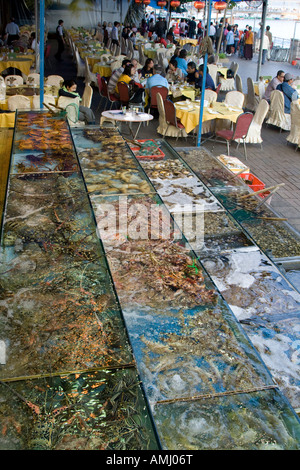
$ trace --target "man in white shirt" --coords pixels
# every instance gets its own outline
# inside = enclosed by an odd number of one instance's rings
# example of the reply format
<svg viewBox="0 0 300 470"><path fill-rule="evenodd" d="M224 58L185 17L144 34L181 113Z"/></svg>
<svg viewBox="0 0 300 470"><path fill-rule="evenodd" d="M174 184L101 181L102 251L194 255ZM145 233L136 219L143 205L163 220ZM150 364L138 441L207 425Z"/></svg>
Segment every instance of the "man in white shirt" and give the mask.
<svg viewBox="0 0 300 470"><path fill-rule="evenodd" d="M18 25L15 22L14 18L11 18L10 23L8 23L6 27L5 32L7 35L7 45L9 45L14 41L19 39L19 33L20 33Z"/></svg>
<svg viewBox="0 0 300 470"><path fill-rule="evenodd" d="M213 22L211 22L209 29L209 37L211 38L212 42L212 44L214 44L216 33L216 29L214 25L213 26Z"/></svg>
<svg viewBox="0 0 300 470"><path fill-rule="evenodd" d="M266 101L270 102L270 96L272 91L276 90L277 86L281 83L283 83L285 75L285 72L281 70L280 69L277 73L276 77L273 78L269 83L264 94L263 99L268 100Z"/></svg>

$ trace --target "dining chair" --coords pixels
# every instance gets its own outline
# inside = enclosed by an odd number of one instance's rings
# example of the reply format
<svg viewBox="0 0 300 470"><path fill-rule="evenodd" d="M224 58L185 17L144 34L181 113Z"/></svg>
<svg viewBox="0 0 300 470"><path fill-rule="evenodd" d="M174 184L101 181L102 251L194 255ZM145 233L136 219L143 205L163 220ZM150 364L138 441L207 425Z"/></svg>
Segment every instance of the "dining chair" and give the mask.
<svg viewBox="0 0 300 470"><path fill-rule="evenodd" d="M236 86L236 90L242 93L243 93L242 80L241 76L238 74L237 73L235 78Z"/></svg>
<svg viewBox="0 0 300 470"><path fill-rule="evenodd" d="M163 102L167 127L163 136L164 139L166 135L170 126L173 126L173 128L177 129L176 142L178 139L178 137L187 137L187 133L186 133L184 125L181 123L179 118L177 118L176 114L176 110L175 106L173 102L167 99L166 98Z"/></svg>
<svg viewBox="0 0 300 470"><path fill-rule="evenodd" d="M221 83L219 83L216 88L215 92L216 92L218 96L221 88Z"/></svg>
<svg viewBox="0 0 300 470"><path fill-rule="evenodd" d="M279 90L272 90L270 97L270 108L268 118L266 122L268 126L270 124L280 128L280 133L281 130L290 131L291 129L291 115L284 112L284 100L283 93Z"/></svg>
<svg viewBox="0 0 300 470"><path fill-rule="evenodd" d="M208 71L214 82L216 88L217 85L218 79L218 69L217 65L213 64L208 64Z"/></svg>
<svg viewBox="0 0 300 470"><path fill-rule="evenodd" d="M4 80L6 85L6 86L10 85L12 86L23 85L24 83L23 77L19 75L7 75Z"/></svg>
<svg viewBox="0 0 300 470"><path fill-rule="evenodd" d="M38 73L31 73L27 76L26 83L26 84L31 85L29 84L34 84L39 86L40 84L40 74Z"/></svg>
<svg viewBox="0 0 300 470"><path fill-rule="evenodd" d="M229 106L237 107L238 108L242 109L244 103L245 97L243 93L235 90L234 90L226 93L225 99L224 102Z"/></svg>
<svg viewBox="0 0 300 470"><path fill-rule="evenodd" d="M114 103L119 103L119 98L112 93L109 93L107 83L104 77L101 77L102 89L102 95L107 99L110 104L110 109L112 109Z"/></svg>
<svg viewBox="0 0 300 470"><path fill-rule="evenodd" d="M85 75L85 67L84 62L80 56L79 52L77 47L75 47L75 57L77 72L77 77L84 77Z"/></svg>
<svg viewBox="0 0 300 470"><path fill-rule="evenodd" d="M252 78L248 76L247 81L247 94L245 98L245 108L250 111L255 111L258 105L259 99L257 95L255 95L254 83Z"/></svg>
<svg viewBox="0 0 300 470"><path fill-rule="evenodd" d="M85 84L85 86L82 97L81 105L90 108L91 106L93 94L93 89L89 84Z"/></svg>
<svg viewBox="0 0 300 470"><path fill-rule="evenodd" d="M49 95L45 94L43 98L43 103L44 103L50 107L51 111L55 112L59 112L58 111L55 107L56 103L56 99L53 95ZM41 109L40 104L40 96L38 95L34 95L32 98L32 109ZM47 109L47 106L43 106L42 109ZM50 106L53 105L55 106Z"/></svg>
<svg viewBox="0 0 300 470"><path fill-rule="evenodd" d="M44 58L45 66L48 66L51 70L52 68L52 62L50 58L51 52L51 44L47 44L45 50L44 54Z"/></svg>
<svg viewBox="0 0 300 470"><path fill-rule="evenodd" d="M142 111L144 110L144 106L141 97L141 102L134 103L134 102L131 103L130 90L128 84L124 82L118 82L119 96L119 100L122 106L127 106L131 105L137 107Z"/></svg>
<svg viewBox="0 0 300 470"><path fill-rule="evenodd" d="M226 129L217 130L216 132L215 143L217 136L225 140L227 145L227 151L228 157L230 150L230 143L233 141L238 141L238 147L241 139L243 141L244 147L245 157L247 160L247 156L246 145L245 140L248 133L249 128L253 118L253 113L247 112L240 115L237 120L236 125L234 130Z"/></svg>
<svg viewBox="0 0 300 470"><path fill-rule="evenodd" d="M85 122L79 120L79 107L80 99L79 97L73 98L66 97L64 96L60 96L57 103L57 106L65 110L69 124L72 127L81 127L85 126Z"/></svg>
<svg viewBox="0 0 300 470"><path fill-rule="evenodd" d="M54 85L53 86L61 87L62 83L64 82L64 78L62 76L58 75L50 75L45 78L45 84L50 86Z"/></svg>
<svg viewBox="0 0 300 470"><path fill-rule="evenodd" d="M8 109L11 111L15 111L18 109L31 109L31 102L29 98L25 96L19 95L15 95L8 97L7 101Z"/></svg>
<svg viewBox="0 0 300 470"><path fill-rule="evenodd" d="M150 102L148 112L149 114L151 108L157 109L157 93L160 93L164 101L165 100L166 100L168 96L169 91L167 87L156 85L158 86L153 86L150 91Z"/></svg>
<svg viewBox="0 0 300 470"><path fill-rule="evenodd" d="M239 66L240 65L235 62L232 62L229 68L233 73L233 77L227 78L223 77L219 77L219 81L221 84L221 91L230 91L235 89L235 79Z"/></svg>
<svg viewBox="0 0 300 470"><path fill-rule="evenodd" d="M289 134L286 139L287 139L287 141L296 145L295 152L300 146L300 106L298 102L294 100L291 104L291 129Z"/></svg>
<svg viewBox="0 0 300 470"><path fill-rule="evenodd" d="M85 70L85 78L84 83L90 85L91 83L96 85L97 83L97 81L96 74L93 73L90 69L90 68L87 57L84 58Z"/></svg>
<svg viewBox="0 0 300 470"><path fill-rule="evenodd" d="M261 134L262 125L265 119L269 109L269 103L264 99L260 101L260 102L257 108L252 121L249 128L247 135L244 139L245 143L260 144L262 149L262 144L263 140ZM240 142L241 142L241 139L234 139Z"/></svg>

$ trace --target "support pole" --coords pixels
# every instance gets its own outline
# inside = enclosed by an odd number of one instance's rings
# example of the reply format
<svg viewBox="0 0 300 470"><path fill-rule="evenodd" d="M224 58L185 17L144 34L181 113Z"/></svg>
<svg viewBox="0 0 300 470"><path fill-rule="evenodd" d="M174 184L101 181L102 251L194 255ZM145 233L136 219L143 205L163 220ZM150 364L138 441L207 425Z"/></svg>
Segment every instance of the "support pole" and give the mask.
<svg viewBox="0 0 300 470"><path fill-rule="evenodd" d="M40 108L43 109L44 93L44 34L45 8L45 0L41 0L40 3Z"/></svg>
<svg viewBox="0 0 300 470"><path fill-rule="evenodd" d="M265 0L263 1L262 18L261 33L260 44L258 61L257 72L256 81L258 81L261 73L261 66L262 54L263 38L265 31L266 20L267 8L268 0Z"/></svg>
<svg viewBox="0 0 300 470"><path fill-rule="evenodd" d="M201 95L200 106L199 123L198 128L197 143L197 147L201 146L202 121L203 119L204 98L205 94L205 87L207 72L207 65L208 55L206 51L204 58L204 66L203 73L202 86ZM209 27L211 20L211 18L212 0L208 0L209 4L208 5L208 15L206 33L207 39L209 36Z"/></svg>

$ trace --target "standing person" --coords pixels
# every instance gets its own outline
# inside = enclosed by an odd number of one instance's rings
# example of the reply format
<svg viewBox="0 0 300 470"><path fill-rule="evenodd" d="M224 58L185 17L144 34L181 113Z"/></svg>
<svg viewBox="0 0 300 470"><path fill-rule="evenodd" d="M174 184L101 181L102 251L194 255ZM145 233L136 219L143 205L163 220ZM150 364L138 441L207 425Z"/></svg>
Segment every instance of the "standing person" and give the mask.
<svg viewBox="0 0 300 470"><path fill-rule="evenodd" d="M119 46L119 33L118 28L120 24L119 22L115 21L111 31L111 34L112 44L117 44L115 45Z"/></svg>
<svg viewBox="0 0 300 470"><path fill-rule="evenodd" d="M216 33L216 29L214 25L213 26L213 22L210 23L209 32L209 37L211 38L212 42L213 46L214 45Z"/></svg>
<svg viewBox="0 0 300 470"><path fill-rule="evenodd" d="M196 26L197 26L196 24L195 17L192 17L192 19L189 24L189 38L193 39L195 37L196 31Z"/></svg>
<svg viewBox="0 0 300 470"><path fill-rule="evenodd" d="M57 25L56 32L58 45L58 49L55 55L55 58L59 61L63 60L62 59L61 56L65 48L64 45L65 44L64 35L63 24L64 24L63 20L59 20L58 23L58 27Z"/></svg>
<svg viewBox="0 0 300 470"><path fill-rule="evenodd" d="M242 34L240 39L239 48L239 54L238 54L240 58L244 58L244 53L245 39L245 35L247 31L246 29L245 29Z"/></svg>
<svg viewBox="0 0 300 470"><path fill-rule="evenodd" d="M199 37L201 39L203 36L203 31L202 22L200 19L197 26L197 37Z"/></svg>
<svg viewBox="0 0 300 470"><path fill-rule="evenodd" d="M233 29L234 37L234 52L236 55L238 48L239 40L240 40L238 28L238 24L234 25L234 31Z"/></svg>
<svg viewBox="0 0 300 470"><path fill-rule="evenodd" d="M254 36L251 25L250 27L249 25L249 30L245 32L244 51L244 56L246 60L252 60L253 56L253 52Z"/></svg>
<svg viewBox="0 0 300 470"><path fill-rule="evenodd" d="M5 32L7 35L7 45L10 45L13 41L18 40L20 36L19 35L20 31L19 30L19 26L15 23L15 19L12 17L6 27Z"/></svg>
<svg viewBox="0 0 300 470"><path fill-rule="evenodd" d="M270 26L267 26L266 29L266 33L265 33L267 36L269 40L269 44L267 56L267 59L270 60L271 52L271 50L273 46L272 33L270 31Z"/></svg>
<svg viewBox="0 0 300 470"><path fill-rule="evenodd" d="M231 55L233 53L234 43L234 34L231 27L232 26L228 26L227 41L226 52L227 50L227 55Z"/></svg>
<svg viewBox="0 0 300 470"><path fill-rule="evenodd" d="M261 63L262 65L264 64L267 57L268 50L269 46L269 40L268 36L264 33L262 37L262 59Z"/></svg>

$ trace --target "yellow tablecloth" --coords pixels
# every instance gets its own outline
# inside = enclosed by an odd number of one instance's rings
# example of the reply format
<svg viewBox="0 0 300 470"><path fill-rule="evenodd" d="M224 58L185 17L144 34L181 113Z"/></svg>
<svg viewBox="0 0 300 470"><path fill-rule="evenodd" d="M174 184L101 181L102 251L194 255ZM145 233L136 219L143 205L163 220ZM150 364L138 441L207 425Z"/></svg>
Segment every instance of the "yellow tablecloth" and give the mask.
<svg viewBox="0 0 300 470"><path fill-rule="evenodd" d="M30 68L33 61L29 58L25 58L27 59L20 59L4 60L0 61L0 73L1 73L5 70L10 67L15 68L19 70L26 75L29 75L30 71Z"/></svg>
<svg viewBox="0 0 300 470"><path fill-rule="evenodd" d="M144 48L144 55L148 57L148 58L155 59L157 57L157 53L156 49L150 49Z"/></svg>
<svg viewBox="0 0 300 470"><path fill-rule="evenodd" d="M111 68L110 66L106 66L100 65L96 63L93 67L92 71L94 72L92 73L99 73L100 75L101 76L106 77L110 77L112 74Z"/></svg>
<svg viewBox="0 0 300 470"><path fill-rule="evenodd" d="M100 62L101 60L101 55L96 55L94 56L85 56L87 57L87 61L89 65L91 68L92 70L95 64Z"/></svg>
<svg viewBox="0 0 300 470"><path fill-rule="evenodd" d="M15 121L15 114L14 112L12 113L0 113L0 127L14 127Z"/></svg>
<svg viewBox="0 0 300 470"><path fill-rule="evenodd" d="M187 87L181 86L183 87L176 87L176 89L174 90L170 89L170 94L174 94L173 95L175 98L183 95L193 101L195 100L195 88L193 87Z"/></svg>
<svg viewBox="0 0 300 470"><path fill-rule="evenodd" d="M221 73L224 77L226 80L227 78L227 74L228 68L226 67L218 67L217 71Z"/></svg>
<svg viewBox="0 0 300 470"><path fill-rule="evenodd" d="M175 102L176 111L176 115L184 126L187 133L191 132L199 124L200 108L200 103L191 103L192 107L185 109L183 108L188 106L185 102ZM244 111L241 109L237 110L237 108L228 108L222 103L214 103L213 108L204 108L203 115L203 122L206 121L216 119L228 119L235 123L240 114Z"/></svg>
<svg viewBox="0 0 300 470"><path fill-rule="evenodd" d="M179 45L182 46L188 43L192 44L196 46L198 44L198 40L197 39L185 38L181 38L183 39L179 39Z"/></svg>

